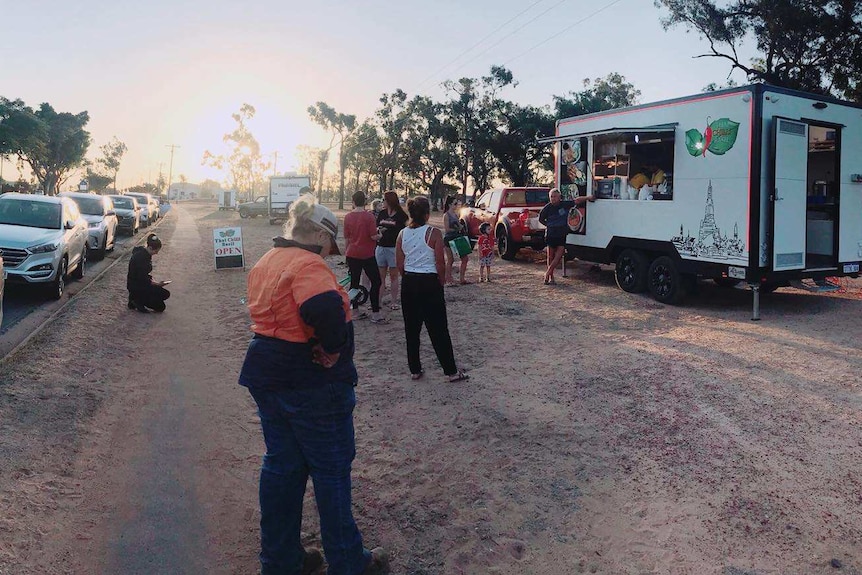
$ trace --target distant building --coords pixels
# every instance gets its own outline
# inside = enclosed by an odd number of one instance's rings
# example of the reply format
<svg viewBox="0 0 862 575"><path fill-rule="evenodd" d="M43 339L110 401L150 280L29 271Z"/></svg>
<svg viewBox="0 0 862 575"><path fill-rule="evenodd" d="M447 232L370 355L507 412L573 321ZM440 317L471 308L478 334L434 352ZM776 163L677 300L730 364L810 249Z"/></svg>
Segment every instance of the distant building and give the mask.
<svg viewBox="0 0 862 575"><path fill-rule="evenodd" d="M200 185L187 182L177 182L172 183L168 191L168 200L198 199L201 194L201 189Z"/></svg>

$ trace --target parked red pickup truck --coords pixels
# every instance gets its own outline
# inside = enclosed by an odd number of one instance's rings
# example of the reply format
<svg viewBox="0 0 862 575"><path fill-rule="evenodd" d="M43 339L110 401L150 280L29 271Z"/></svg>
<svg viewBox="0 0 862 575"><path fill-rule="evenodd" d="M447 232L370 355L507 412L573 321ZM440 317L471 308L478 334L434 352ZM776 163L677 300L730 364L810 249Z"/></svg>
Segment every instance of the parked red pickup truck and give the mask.
<svg viewBox="0 0 862 575"><path fill-rule="evenodd" d="M474 206L463 207L459 215L471 239L477 239L479 226L485 222L489 222L500 255L503 259L512 260L520 248L529 247L535 250L542 250L545 246L545 227L538 222L539 211L548 203L550 187L509 187L489 190L482 194Z"/></svg>

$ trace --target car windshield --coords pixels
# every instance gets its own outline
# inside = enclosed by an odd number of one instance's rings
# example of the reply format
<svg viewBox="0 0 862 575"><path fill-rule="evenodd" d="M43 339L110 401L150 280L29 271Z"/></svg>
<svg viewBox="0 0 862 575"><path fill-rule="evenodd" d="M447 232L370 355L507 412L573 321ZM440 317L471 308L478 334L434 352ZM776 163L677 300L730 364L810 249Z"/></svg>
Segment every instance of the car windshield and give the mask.
<svg viewBox="0 0 862 575"><path fill-rule="evenodd" d="M118 197L111 197L115 207L127 209L134 209L133 202L130 198Z"/></svg>
<svg viewBox="0 0 862 575"><path fill-rule="evenodd" d="M90 215L103 215L104 211L104 206L102 198L98 197L90 198L85 198L75 197L74 200L83 214Z"/></svg>
<svg viewBox="0 0 862 575"><path fill-rule="evenodd" d="M530 189L526 190L511 190L507 192L505 202L509 205L544 205L548 203L549 199L549 191L540 189Z"/></svg>
<svg viewBox="0 0 862 575"><path fill-rule="evenodd" d="M0 198L0 224L5 224L48 229L59 229L62 209L60 204L29 200L5 199Z"/></svg>

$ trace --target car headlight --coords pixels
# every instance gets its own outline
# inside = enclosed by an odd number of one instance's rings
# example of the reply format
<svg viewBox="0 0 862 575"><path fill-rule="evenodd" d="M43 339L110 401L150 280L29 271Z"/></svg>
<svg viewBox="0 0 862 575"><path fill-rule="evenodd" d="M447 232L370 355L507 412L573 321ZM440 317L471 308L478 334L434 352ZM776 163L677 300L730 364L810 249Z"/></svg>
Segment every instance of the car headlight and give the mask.
<svg viewBox="0 0 862 575"><path fill-rule="evenodd" d="M56 251L60 245L57 243L48 243L28 248L28 252L29 251L34 254L41 253L47 253Z"/></svg>

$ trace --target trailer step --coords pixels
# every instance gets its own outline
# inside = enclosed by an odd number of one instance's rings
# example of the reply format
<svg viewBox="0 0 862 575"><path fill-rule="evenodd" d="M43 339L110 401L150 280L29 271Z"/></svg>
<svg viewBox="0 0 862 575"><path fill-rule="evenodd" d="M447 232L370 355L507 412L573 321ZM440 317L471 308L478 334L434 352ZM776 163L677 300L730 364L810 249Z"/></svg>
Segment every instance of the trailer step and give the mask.
<svg viewBox="0 0 862 575"><path fill-rule="evenodd" d="M804 280L792 280L790 283L791 287L816 293L834 292L839 290L840 286L833 283L825 279L808 279Z"/></svg>

